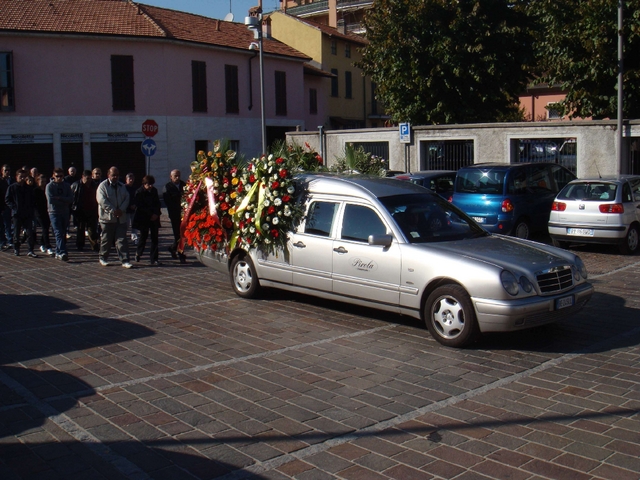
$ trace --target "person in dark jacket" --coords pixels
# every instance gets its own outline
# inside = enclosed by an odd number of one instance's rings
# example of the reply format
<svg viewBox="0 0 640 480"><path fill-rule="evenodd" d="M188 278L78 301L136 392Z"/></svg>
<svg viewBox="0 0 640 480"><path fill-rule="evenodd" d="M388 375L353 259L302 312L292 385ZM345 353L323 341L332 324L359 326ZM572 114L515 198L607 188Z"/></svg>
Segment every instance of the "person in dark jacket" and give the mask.
<svg viewBox="0 0 640 480"><path fill-rule="evenodd" d="M181 179L181 175L179 170L175 169L171 171L170 180L165 186L163 192L163 197L171 223L174 239L174 243L168 248L174 260L179 257L181 263L186 263L185 255L177 252L177 248L180 241L181 234L180 229L182 210L181 202L185 184Z"/></svg>
<svg viewBox="0 0 640 480"><path fill-rule="evenodd" d="M35 205L33 192L33 188L26 184L27 175L29 175L27 171L21 169L16 172L16 182L10 185L5 196L5 203L11 210L11 214L13 230L13 235L14 255L20 256L20 247L21 233L24 229L27 235L27 241L29 250L28 256L34 258L38 258L34 251L35 243L33 228L33 224Z"/></svg>
<svg viewBox="0 0 640 480"><path fill-rule="evenodd" d="M35 213L35 223L42 229L40 247L40 251L54 257L55 252L52 248L50 241L50 228L51 224L48 212L48 204L46 196L46 187L48 183L48 179L46 175L40 174L37 179L37 185L34 191ZM37 242L37 235L34 228L34 233Z"/></svg>
<svg viewBox="0 0 640 480"><path fill-rule="evenodd" d="M92 180L92 174L90 170L84 170L80 179L71 185L71 190L73 194L73 198L72 209L75 216L77 229L76 236L76 247L80 252L84 249L86 241L86 232L88 233L90 245L93 251L99 251L98 218L98 204L96 198L96 193L97 187Z"/></svg>
<svg viewBox="0 0 640 480"><path fill-rule="evenodd" d="M139 262L143 253L149 233L151 237L150 256L150 261L151 265L159 265L158 258L158 235L160 224L161 207L158 192L154 186L155 182L155 178L151 175L146 175L142 181L142 186L136 191L135 196L136 209L134 215L132 224L134 228L139 229L139 236L135 258L136 262Z"/></svg>
<svg viewBox="0 0 640 480"><path fill-rule="evenodd" d="M66 236L69 224L71 205L73 202L73 196L70 185L64 181L64 171L60 168L55 168L53 174L54 181L48 184L45 191L48 203L48 210L56 240L56 259L63 261L68 261L68 255L66 243Z"/></svg>
<svg viewBox="0 0 640 480"><path fill-rule="evenodd" d="M12 247L12 240L11 211L5 202L5 197L9 186L12 182L11 175L10 176L11 169L8 164L4 164L1 169L0 176L0 249L5 250Z"/></svg>

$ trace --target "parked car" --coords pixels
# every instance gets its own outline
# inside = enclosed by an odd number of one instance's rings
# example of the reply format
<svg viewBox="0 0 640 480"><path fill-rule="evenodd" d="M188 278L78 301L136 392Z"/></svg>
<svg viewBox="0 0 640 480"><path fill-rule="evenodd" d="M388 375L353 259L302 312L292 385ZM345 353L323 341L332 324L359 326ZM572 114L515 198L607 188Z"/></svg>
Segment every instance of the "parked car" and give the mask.
<svg viewBox="0 0 640 480"><path fill-rule="evenodd" d="M464 211L489 232L515 236L521 238L530 238L532 232L546 230L552 204L558 192L570 181L577 177L567 169L554 163L540 162L514 164L486 163L464 167L458 170L453 194L451 198L452 203Z"/></svg>
<svg viewBox="0 0 640 480"><path fill-rule="evenodd" d="M581 179L570 182L558 195L553 204L548 224L548 231L555 246L566 247L571 243L597 243L617 245L621 254L632 254L638 251L640 243L640 176L622 175L616 177Z"/></svg>
<svg viewBox="0 0 640 480"><path fill-rule="evenodd" d="M232 287L239 297L254 298L262 287L272 287L375 308L422 319L435 339L443 345L460 348L473 341L479 333L518 330L556 321L581 309L592 295L593 288L587 281L587 271L579 257L569 251L520 239L490 234L460 210L445 200L417 185L388 178L310 174L297 177L298 201L306 214L288 238L288 251L269 254L257 249L242 250L237 248L227 253L206 250L200 253L200 260L206 265L230 274Z"/></svg>
<svg viewBox="0 0 640 480"><path fill-rule="evenodd" d="M426 170L409 173L403 173L395 175L393 178L400 180L408 181L412 183L420 185L431 190L446 199L447 199L452 195L456 175L456 171L450 170Z"/></svg>

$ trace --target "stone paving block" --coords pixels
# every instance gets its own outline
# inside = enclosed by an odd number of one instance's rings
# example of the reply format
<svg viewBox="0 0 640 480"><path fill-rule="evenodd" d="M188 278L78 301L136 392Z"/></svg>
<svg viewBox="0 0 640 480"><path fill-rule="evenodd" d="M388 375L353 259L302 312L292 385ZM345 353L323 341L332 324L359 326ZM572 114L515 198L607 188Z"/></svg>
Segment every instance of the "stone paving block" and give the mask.
<svg viewBox="0 0 640 480"><path fill-rule="evenodd" d="M516 480L522 480L529 479L531 475L519 469L490 460L487 460L471 467L472 471L477 472L493 479Z"/></svg>
<svg viewBox="0 0 640 480"><path fill-rule="evenodd" d="M430 463L419 469L429 474L439 477L447 479L452 479L457 477L463 473L466 470L457 465L453 464L437 459L435 461Z"/></svg>
<svg viewBox="0 0 640 480"><path fill-rule="evenodd" d="M535 459L530 462L522 466L522 469L545 477L563 479L588 480L592 478L591 475L586 474L552 463L537 459Z"/></svg>
<svg viewBox="0 0 640 480"><path fill-rule="evenodd" d="M638 476L638 472L631 472L627 470L617 467L610 465L604 464L595 468L591 473L592 475L610 480L637 480Z"/></svg>
<svg viewBox="0 0 640 480"><path fill-rule="evenodd" d="M586 473L589 473L599 465L600 465L600 462L583 457L567 453L553 459L553 462L566 467Z"/></svg>
<svg viewBox="0 0 640 480"><path fill-rule="evenodd" d="M383 480L388 478L387 476L374 472L363 467L358 465L354 465L340 472L339 473L340 477L349 480Z"/></svg>

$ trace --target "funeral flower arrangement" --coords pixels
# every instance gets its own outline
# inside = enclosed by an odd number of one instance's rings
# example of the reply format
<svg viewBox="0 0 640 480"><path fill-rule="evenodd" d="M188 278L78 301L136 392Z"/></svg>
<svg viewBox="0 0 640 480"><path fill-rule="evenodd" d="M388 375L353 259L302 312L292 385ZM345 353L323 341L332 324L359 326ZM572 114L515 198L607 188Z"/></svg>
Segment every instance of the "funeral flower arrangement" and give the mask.
<svg viewBox="0 0 640 480"><path fill-rule="evenodd" d="M261 249L267 253L275 253L279 248L286 249L287 234L301 218L302 212L295 199L298 193L292 177L301 171L298 157L286 154L300 150L296 148L290 150L283 146L273 154L255 159L247 163L224 143L216 141L212 152L199 152L197 159L191 166L191 174L187 183L183 200L182 236L185 243L199 250L208 249L227 252L238 246L247 250L252 247ZM305 154L314 158L316 163L321 163L317 154L308 148Z"/></svg>

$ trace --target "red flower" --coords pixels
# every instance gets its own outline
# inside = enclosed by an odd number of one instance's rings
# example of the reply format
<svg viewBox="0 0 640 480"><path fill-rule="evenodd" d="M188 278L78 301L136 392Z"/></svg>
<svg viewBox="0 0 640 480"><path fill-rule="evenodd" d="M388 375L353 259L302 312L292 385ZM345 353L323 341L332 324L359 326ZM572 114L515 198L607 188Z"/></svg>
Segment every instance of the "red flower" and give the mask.
<svg viewBox="0 0 640 480"><path fill-rule="evenodd" d="M275 190L276 189L280 186L279 182L275 181L271 184L271 188Z"/></svg>
<svg viewBox="0 0 640 480"><path fill-rule="evenodd" d="M252 173L249 178L249 182L252 183L256 182L255 181L255 177Z"/></svg>
<svg viewBox="0 0 640 480"><path fill-rule="evenodd" d="M229 205L225 202L223 202L220 206L221 210L224 211L228 210L229 209Z"/></svg>
<svg viewBox="0 0 640 480"><path fill-rule="evenodd" d="M275 163L277 164L281 164L285 161L280 157L276 159Z"/></svg>
<svg viewBox="0 0 640 480"><path fill-rule="evenodd" d="M270 206L269 207L267 211L268 214L271 215L276 211L275 207L272 205Z"/></svg>
<svg viewBox="0 0 640 480"><path fill-rule="evenodd" d="M286 178L286 177L288 173L286 169L282 169L281 171L280 169L279 176L282 178Z"/></svg>
<svg viewBox="0 0 640 480"><path fill-rule="evenodd" d="M282 198L283 202L288 202L292 199L291 198L290 196L285 194Z"/></svg>
<svg viewBox="0 0 640 480"><path fill-rule="evenodd" d="M279 234L278 230L274 229L272 229L271 232L270 231L272 237L277 238L278 238Z"/></svg>

